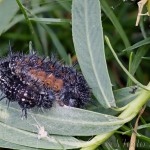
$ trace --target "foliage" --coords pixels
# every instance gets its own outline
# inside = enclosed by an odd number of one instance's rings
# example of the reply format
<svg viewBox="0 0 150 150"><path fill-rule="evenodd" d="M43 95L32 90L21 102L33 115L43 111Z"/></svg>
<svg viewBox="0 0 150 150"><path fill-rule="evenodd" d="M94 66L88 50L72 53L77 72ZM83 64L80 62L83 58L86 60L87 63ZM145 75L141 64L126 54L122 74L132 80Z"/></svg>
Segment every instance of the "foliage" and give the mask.
<svg viewBox="0 0 150 150"><path fill-rule="evenodd" d="M93 97L86 109L66 108L55 106L50 110L43 113L36 110L30 110L27 120L21 120L20 113L20 108L13 102L8 110L4 100L0 102L0 147L14 149L73 149L80 148L89 150L98 148L101 149L127 149L132 142L136 142L135 148L148 149L150 144L149 121L148 117L150 112L148 101L150 97L150 87L149 82L150 78L148 68L149 70L149 33L148 16L141 17L139 26L135 27L136 18L138 9L135 2L127 1L89 0L31 0L33 1L25 0L24 1L18 0L14 1L6 0L0 0L0 42L0 57L8 56L8 44L10 40L14 52L18 52L29 53L28 42L33 41L33 46L39 55L46 56L55 55L66 64L71 65L78 60L80 68L86 79L93 93ZM144 105L146 105L145 111L140 118L138 127L135 127L135 118L138 114ZM133 129L137 130L136 141L130 140ZM41 130L45 137L40 136Z"/></svg>

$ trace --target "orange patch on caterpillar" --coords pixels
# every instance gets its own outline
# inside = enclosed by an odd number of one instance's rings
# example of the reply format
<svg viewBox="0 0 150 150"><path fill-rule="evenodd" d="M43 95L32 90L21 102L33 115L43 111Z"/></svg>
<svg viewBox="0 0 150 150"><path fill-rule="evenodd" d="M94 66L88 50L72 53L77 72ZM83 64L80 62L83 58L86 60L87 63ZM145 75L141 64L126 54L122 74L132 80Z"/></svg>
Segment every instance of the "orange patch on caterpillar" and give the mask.
<svg viewBox="0 0 150 150"><path fill-rule="evenodd" d="M47 85L49 88L53 88L53 87L55 80L55 76L52 74L51 74L47 76L44 82L46 86Z"/></svg>
<svg viewBox="0 0 150 150"><path fill-rule="evenodd" d="M51 88L55 90L56 91L58 91L62 89L63 85L63 80L61 79L54 78L56 77L52 74L50 74L50 76L49 74L44 82L47 87L48 85L48 88Z"/></svg>
<svg viewBox="0 0 150 150"><path fill-rule="evenodd" d="M43 71L38 71L36 75L35 76L40 80L43 82L45 81L46 77L46 73Z"/></svg>
<svg viewBox="0 0 150 150"><path fill-rule="evenodd" d="M43 84L49 88L50 88L57 92L58 91L60 91L63 87L63 80L61 79L54 78L56 77L52 74L53 73L46 75L47 74L43 71L39 71L35 69L32 69L28 72L31 74L29 74L31 78L34 78L32 79L37 80L43 82Z"/></svg>
<svg viewBox="0 0 150 150"><path fill-rule="evenodd" d="M62 89L63 85L63 80L61 79L56 79L53 87L55 91L60 91Z"/></svg>
<svg viewBox="0 0 150 150"><path fill-rule="evenodd" d="M46 73L45 72L40 70L41 71L39 71L35 69L31 69L29 72L31 77L35 79L37 79L43 82L45 82L46 78Z"/></svg>

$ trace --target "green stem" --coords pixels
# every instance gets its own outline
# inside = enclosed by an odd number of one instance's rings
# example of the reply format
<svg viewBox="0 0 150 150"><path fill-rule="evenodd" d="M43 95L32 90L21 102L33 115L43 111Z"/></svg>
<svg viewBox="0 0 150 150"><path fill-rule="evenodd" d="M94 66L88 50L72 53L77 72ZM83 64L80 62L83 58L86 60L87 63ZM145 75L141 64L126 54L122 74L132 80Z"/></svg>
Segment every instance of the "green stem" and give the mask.
<svg viewBox="0 0 150 150"><path fill-rule="evenodd" d="M16 1L22 12L24 16L29 27L29 29L32 35L33 41L34 39L34 44L36 44L36 45L39 49L41 54L44 53L40 50L42 50L42 48L40 44L40 42L37 36L36 35L33 27L31 21L30 21L28 16L24 8L24 7L19 0L16 0Z"/></svg>
<svg viewBox="0 0 150 150"><path fill-rule="evenodd" d="M126 109L117 117L123 119L130 118L131 121L138 113L142 107L149 99L150 97L150 92L146 90L143 89L140 95L131 102L128 105L127 109ZM82 149L80 150L93 150L95 149L104 142L112 135L116 132L115 131L111 131L111 132L95 136L92 140L87 142L83 145L82 144ZM150 84L146 87L149 88L150 88Z"/></svg>
<svg viewBox="0 0 150 150"><path fill-rule="evenodd" d="M29 27L32 34L34 34L34 30L30 20L29 19L27 14L19 0L16 0L16 1L18 4L22 12L23 13Z"/></svg>
<svg viewBox="0 0 150 150"><path fill-rule="evenodd" d="M129 62L129 73L131 73L131 67L133 59L133 52L130 53ZM128 76L128 79L127 86L132 86L132 81Z"/></svg>
<svg viewBox="0 0 150 150"><path fill-rule="evenodd" d="M110 49L113 54L113 55L120 66L123 70L128 76L128 78L129 76L131 80L140 87L144 89L149 91L150 89L146 86L143 85L133 77L123 65L119 59L111 45L111 44L108 37L106 35L105 38L106 42Z"/></svg>

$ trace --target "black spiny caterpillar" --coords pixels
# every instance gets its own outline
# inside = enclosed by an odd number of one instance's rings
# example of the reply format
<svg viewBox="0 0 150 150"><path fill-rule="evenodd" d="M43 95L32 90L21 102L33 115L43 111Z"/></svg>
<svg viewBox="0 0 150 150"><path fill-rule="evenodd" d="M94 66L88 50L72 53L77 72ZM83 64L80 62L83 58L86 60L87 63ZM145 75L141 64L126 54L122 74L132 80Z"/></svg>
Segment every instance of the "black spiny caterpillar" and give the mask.
<svg viewBox="0 0 150 150"><path fill-rule="evenodd" d="M16 53L11 53L5 58L1 58L0 63L0 89L8 100L10 102L16 101L22 109L22 115L26 115L24 116L27 117L27 110L35 106L45 108L47 109L52 107L53 102L56 100L61 106L66 105L68 106L81 108L85 106L85 104L89 101L90 97L90 90L88 86L86 81L81 73L77 72L74 67L67 66L63 65L58 61L53 58L47 60L38 56L35 54L31 54L27 55Z"/></svg>

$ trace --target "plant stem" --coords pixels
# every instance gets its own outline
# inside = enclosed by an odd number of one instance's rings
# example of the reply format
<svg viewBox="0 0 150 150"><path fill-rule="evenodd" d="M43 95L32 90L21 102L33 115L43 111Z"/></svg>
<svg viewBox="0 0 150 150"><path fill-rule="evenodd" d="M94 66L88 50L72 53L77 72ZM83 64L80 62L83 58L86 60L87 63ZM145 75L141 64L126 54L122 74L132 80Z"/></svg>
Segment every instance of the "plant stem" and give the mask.
<svg viewBox="0 0 150 150"><path fill-rule="evenodd" d="M42 49L40 42L36 34L35 33L34 29L30 20L29 19L29 18L26 12L24 7L19 0L16 0L16 1L22 12L29 27L30 32L31 32L33 40L34 40L34 44L36 44L36 45L39 49L42 55L43 52L41 51Z"/></svg>
<svg viewBox="0 0 150 150"><path fill-rule="evenodd" d="M28 25L31 32L31 34L35 34L34 31L33 27L26 13L26 12L23 7L20 1L18 0L15 1L18 3L18 4L22 12L23 13Z"/></svg>
<svg viewBox="0 0 150 150"><path fill-rule="evenodd" d="M119 59L112 46L110 42L108 37L106 35L105 38L106 42L110 49L113 54L113 55L120 66L123 70L128 76L132 81L140 87L144 89L149 91L150 89L148 89L148 87L143 85L133 77L123 65Z"/></svg>
<svg viewBox="0 0 150 150"><path fill-rule="evenodd" d="M129 62L129 73L132 74L131 72L132 66L133 56L133 52L130 53ZM132 81L128 76L127 86L132 86Z"/></svg>
<svg viewBox="0 0 150 150"><path fill-rule="evenodd" d="M125 119L131 117L130 120L132 120L138 113L144 104L149 100L150 96L150 92L146 90L143 89L140 95L131 102L128 105L127 109L124 110L118 117L118 118ZM113 135L115 131L111 131L111 132L95 136L92 140L87 142L83 145L82 144L82 149L80 150L93 150L95 149L104 142L112 135ZM150 88L150 82L147 87L148 88Z"/></svg>

